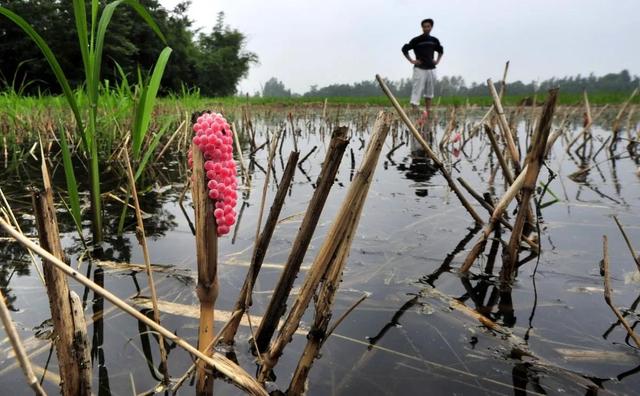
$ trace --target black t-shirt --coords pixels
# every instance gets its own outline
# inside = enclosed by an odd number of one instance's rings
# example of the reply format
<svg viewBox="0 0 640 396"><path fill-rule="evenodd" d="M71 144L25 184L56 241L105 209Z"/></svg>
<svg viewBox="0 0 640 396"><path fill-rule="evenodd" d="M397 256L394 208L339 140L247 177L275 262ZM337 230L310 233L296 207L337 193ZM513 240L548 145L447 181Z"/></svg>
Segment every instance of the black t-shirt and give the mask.
<svg viewBox="0 0 640 396"><path fill-rule="evenodd" d="M415 37L407 44L402 47L402 51L406 56L409 50L413 50L416 57L421 63L414 66L423 69L435 69L434 58L434 52L438 52L439 54L443 54L443 48L438 39L430 35L422 34L422 35Z"/></svg>

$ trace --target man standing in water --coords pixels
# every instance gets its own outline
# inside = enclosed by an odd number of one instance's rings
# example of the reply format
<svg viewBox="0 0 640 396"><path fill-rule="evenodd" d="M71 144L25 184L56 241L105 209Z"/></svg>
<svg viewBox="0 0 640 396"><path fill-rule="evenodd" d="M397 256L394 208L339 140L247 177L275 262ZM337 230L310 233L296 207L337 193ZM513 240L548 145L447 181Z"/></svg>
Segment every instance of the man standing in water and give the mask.
<svg viewBox="0 0 640 396"><path fill-rule="evenodd" d="M435 68L441 60L443 53L443 48L438 39L430 35L434 23L432 19L424 19L421 23L423 34L413 38L410 42L402 47L402 51L407 60L414 65L412 81L412 90L410 102L414 109L419 109L421 95L425 97L425 111L420 120L421 124L428 118L432 100L434 96L434 91L436 80ZM413 50L416 60L412 59L409 54L409 50ZM434 60L434 52L438 53L437 59Z"/></svg>

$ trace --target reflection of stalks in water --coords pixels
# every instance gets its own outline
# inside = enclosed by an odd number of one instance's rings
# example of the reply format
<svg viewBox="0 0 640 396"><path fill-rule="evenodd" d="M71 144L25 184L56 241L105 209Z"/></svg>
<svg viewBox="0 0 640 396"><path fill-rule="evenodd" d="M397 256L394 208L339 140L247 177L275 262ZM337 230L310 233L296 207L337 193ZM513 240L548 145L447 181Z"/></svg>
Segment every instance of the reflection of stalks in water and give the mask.
<svg viewBox="0 0 640 396"><path fill-rule="evenodd" d="M439 277L442 273L449 272L451 269L451 263L457 254L463 250L468 242L474 237L481 228L479 227L475 227L471 229L465 236L456 246L450 253L448 253L445 259L438 269L430 274L431 275L421 277L419 280L420 283L425 283L433 287L435 287L434 283Z"/></svg>
<svg viewBox="0 0 640 396"><path fill-rule="evenodd" d="M13 324L9 311L5 302L5 297L0 289L0 318L4 326L7 335L10 341L16 356L25 375L28 384L38 396L46 395L45 391L44 391L33 372L29 359L21 342L18 334Z"/></svg>
<svg viewBox="0 0 640 396"><path fill-rule="evenodd" d="M611 291L609 271L608 246L607 235L603 235L603 255L602 268L604 279L604 297L606 302L614 313L629 335L633 340L638 347L640 347L640 338L628 324L625 319L621 314L619 310L614 306L611 296Z"/></svg>

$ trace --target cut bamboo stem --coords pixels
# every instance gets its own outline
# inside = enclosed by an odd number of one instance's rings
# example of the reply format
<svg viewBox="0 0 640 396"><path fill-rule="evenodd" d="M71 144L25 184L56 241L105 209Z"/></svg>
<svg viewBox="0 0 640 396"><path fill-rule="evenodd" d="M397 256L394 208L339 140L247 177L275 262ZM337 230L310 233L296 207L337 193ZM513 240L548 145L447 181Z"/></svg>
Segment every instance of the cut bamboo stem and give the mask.
<svg viewBox="0 0 640 396"><path fill-rule="evenodd" d="M259 350L266 351L280 319L286 309L286 302L291 290L318 222L327 198L333 184L347 145L349 141L347 137L348 129L344 127L339 127L333 131L332 137L329 146L320 174L316 182L316 188L306 211L297 235L280 278L256 334L256 343Z"/></svg>
<svg viewBox="0 0 640 396"><path fill-rule="evenodd" d="M436 167L446 179L449 186L454 192L461 203L477 224L483 224L483 221L461 192L459 188L455 183L441 160L436 155L429 145L415 127L402 108L382 78L378 75L376 75L376 79L384 92L389 99L403 121L415 138L420 144L427 155L434 163Z"/></svg>
<svg viewBox="0 0 640 396"><path fill-rule="evenodd" d="M233 319L230 324L222 335L223 343L232 344L243 314L250 306L252 302L251 297L254 285L264 260L272 236L276 226L288 191L294 176L297 163L299 156L299 152L293 150L290 155L275 197L272 205L264 228L260 234L252 258L251 265L247 274L234 309L234 314L239 311L240 315Z"/></svg>
<svg viewBox="0 0 640 396"><path fill-rule="evenodd" d="M503 280L510 281L517 262L521 236L523 231L529 209L529 202L535 191L538 175L542 164L544 160L545 150L553 119L557 100L558 89L556 88L549 91L549 95L542 112L540 120L537 124L537 129L533 139L532 146L526 160L527 165L527 170L522 188L522 197L520 202L519 209L508 246L506 258L504 262L503 274L504 276Z"/></svg>
<svg viewBox="0 0 640 396"><path fill-rule="evenodd" d="M277 337L263 358L263 363L258 376L258 381L263 384L267 379L272 369L276 364L284 349L297 329L301 319L315 291L333 259L339 251L339 247L344 240L350 236L346 233L355 215L354 207L361 201L365 199L367 190L372 178L383 144L391 123L391 117L389 113L380 112L377 118L373 129L371 143L367 149L360 169L353 179L346 196L333 224L308 274L297 298Z"/></svg>
<svg viewBox="0 0 640 396"><path fill-rule="evenodd" d="M151 266L151 262L145 232L137 191L135 183L135 179L128 154L128 150L124 150L124 157L128 180L134 204L137 224L136 231L136 237L142 249L144 262L150 290L153 308L153 317L155 322L160 324L160 313L157 302L158 300ZM160 370L163 375L163 379L162 383L165 385L169 384L170 379L167 362L167 354L164 339L160 334L158 341L160 352L161 365Z"/></svg>
<svg viewBox="0 0 640 396"><path fill-rule="evenodd" d="M72 268L56 257L33 242L23 234L17 231L8 223L4 219L0 219L0 227L3 229L19 243L23 246L44 258L47 266L54 266L58 270L87 287L107 300L123 311L164 336L167 340L172 341L194 356L198 358L230 379L235 386L253 395L267 396L266 392L245 370L218 353L208 356L201 352L182 338L147 317L118 297L100 286Z"/></svg>
<svg viewBox="0 0 640 396"><path fill-rule="evenodd" d="M72 310L69 298L69 290L67 279L50 265L43 265L43 273L49 299L52 320L55 332L57 336L55 340L56 351L59 363L60 377L62 378L61 393L66 396L85 395L90 395L90 385L88 389L82 385L91 384L91 379L83 379L79 376L87 372L80 367L80 362L76 357L77 353L74 343L74 334ZM42 193L34 191L32 197L37 230L41 247L49 252L60 261L64 261L64 253L61 245L55 209L53 202L53 192L46 163L43 159L42 166L43 189Z"/></svg>
<svg viewBox="0 0 640 396"><path fill-rule="evenodd" d="M200 315L198 339L198 350L202 353L206 353L206 346L212 342L214 335L214 308L218 293L217 258L217 239L216 222L213 213L213 201L209 198L204 165L204 159L202 151L196 144L192 144L193 170L192 193L195 215L196 239L196 254L198 270L198 278L196 290L200 305ZM204 362L198 364L196 387L196 395L213 395L213 373L208 371Z"/></svg>
<svg viewBox="0 0 640 396"><path fill-rule="evenodd" d="M613 304L611 296L611 289L609 271L608 244L608 240L606 235L603 235L603 263L604 285L604 298L607 304L612 310L629 335L633 340L638 347L640 347L640 338L633 330L626 321L620 312Z"/></svg>

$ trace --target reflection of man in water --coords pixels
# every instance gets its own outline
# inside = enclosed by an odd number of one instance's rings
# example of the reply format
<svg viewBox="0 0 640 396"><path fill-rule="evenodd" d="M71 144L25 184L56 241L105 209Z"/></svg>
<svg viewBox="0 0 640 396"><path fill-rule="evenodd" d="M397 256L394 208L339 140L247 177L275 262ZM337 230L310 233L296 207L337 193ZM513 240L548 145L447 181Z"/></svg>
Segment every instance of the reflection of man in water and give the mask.
<svg viewBox="0 0 640 396"><path fill-rule="evenodd" d="M402 163L398 164L397 169L400 171L404 172L407 178L416 182L415 191L416 196L423 197L428 196L428 190L426 184L438 170L432 165L427 157L422 154L417 153L413 153L409 156L410 162L409 166L406 165L406 158Z"/></svg>

